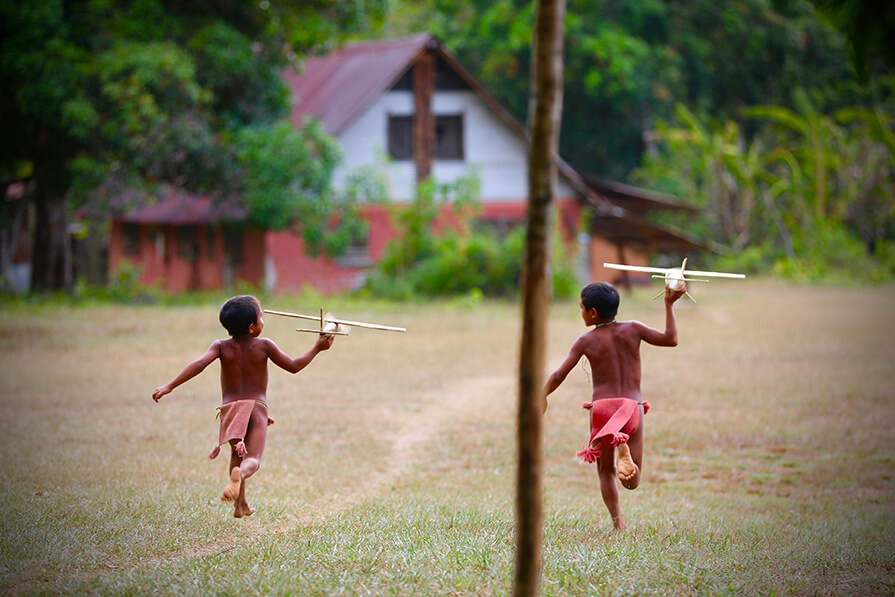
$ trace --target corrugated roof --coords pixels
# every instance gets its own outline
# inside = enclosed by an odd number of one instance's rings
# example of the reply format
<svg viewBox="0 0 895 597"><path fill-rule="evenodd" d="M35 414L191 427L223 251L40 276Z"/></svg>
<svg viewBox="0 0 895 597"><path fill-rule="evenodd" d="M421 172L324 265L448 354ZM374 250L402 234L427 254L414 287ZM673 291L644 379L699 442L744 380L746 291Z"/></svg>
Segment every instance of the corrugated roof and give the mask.
<svg viewBox="0 0 895 597"><path fill-rule="evenodd" d="M247 210L233 201L225 201L209 196L201 196L171 189L162 201L142 208L123 217L122 221L141 224L194 225L202 225L220 222L242 221L247 217Z"/></svg>
<svg viewBox="0 0 895 597"><path fill-rule="evenodd" d="M687 251L698 250L720 252L720 248L703 242L687 232L668 226L662 226L651 223L645 217L646 210L640 211L631 205L625 205L616 194L635 201L641 200L654 206L665 201L659 201L657 194L619 183L600 179L601 185L593 184L595 177L582 174L558 156L555 156L558 169L579 193L582 203L591 211L590 230L613 243L631 246L641 246L650 250L676 250ZM646 195L640 196L637 191L643 191ZM607 182L613 184L605 187Z"/></svg>
<svg viewBox="0 0 895 597"><path fill-rule="evenodd" d="M590 221L591 231L613 243L628 246L641 246L651 250L671 250L687 252L694 251L707 251L720 252L721 248L697 239L685 231L666 226L662 226L651 223L636 215L629 213L624 216L609 215L597 213L593 215Z"/></svg>
<svg viewBox="0 0 895 597"><path fill-rule="evenodd" d="M583 181L591 188L610 201L627 209L642 213L658 210L665 211L680 211L693 213L698 210L690 206L679 203L676 197L669 195L613 181L590 173L582 173Z"/></svg>
<svg viewBox="0 0 895 597"><path fill-rule="evenodd" d="M307 59L300 74L289 68L283 75L294 94L291 121L300 128L304 117L310 115L320 120L328 134L337 135L400 78L421 52L434 42L434 38L429 32L409 37L352 44L324 56L313 56Z"/></svg>

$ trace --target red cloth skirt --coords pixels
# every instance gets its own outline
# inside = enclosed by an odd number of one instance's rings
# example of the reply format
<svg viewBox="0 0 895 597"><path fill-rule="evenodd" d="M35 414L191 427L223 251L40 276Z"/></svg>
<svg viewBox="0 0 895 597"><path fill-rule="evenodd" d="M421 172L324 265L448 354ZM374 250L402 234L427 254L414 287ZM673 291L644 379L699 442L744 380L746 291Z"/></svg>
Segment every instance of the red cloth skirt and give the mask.
<svg viewBox="0 0 895 597"><path fill-rule="evenodd" d="M627 442L630 436L640 427L640 403L633 399L622 397L618 398L605 398L583 403L582 407L591 411L591 436L587 446L576 454L585 462L590 463L596 462L602 453L604 447L613 448L618 445ZM644 415L649 409L649 403L644 401L643 406Z"/></svg>

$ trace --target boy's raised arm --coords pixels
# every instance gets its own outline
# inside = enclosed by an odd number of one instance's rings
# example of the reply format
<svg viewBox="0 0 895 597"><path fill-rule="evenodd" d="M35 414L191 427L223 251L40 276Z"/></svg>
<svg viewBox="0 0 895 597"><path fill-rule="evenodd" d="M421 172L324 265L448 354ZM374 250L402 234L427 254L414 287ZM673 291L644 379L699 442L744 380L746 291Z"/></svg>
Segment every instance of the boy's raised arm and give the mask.
<svg viewBox="0 0 895 597"><path fill-rule="evenodd" d="M290 357L277 346L272 340L266 339L268 352L268 358L275 364L281 368L293 374L299 372L309 364L318 353L329 349L332 345L334 340L334 336L329 336L321 335L310 350L303 355L294 359Z"/></svg>
<svg viewBox="0 0 895 597"><path fill-rule="evenodd" d="M220 357L220 342L216 340L211 345L204 355L189 364L169 383L159 387L154 391L152 397L155 402L158 402L160 398L169 393L178 386L191 379L200 373L212 362Z"/></svg>
<svg viewBox="0 0 895 597"><path fill-rule="evenodd" d="M680 290L673 290L666 287L664 299L666 315L666 320L664 332L649 327L643 324L639 324L642 340L650 344L658 346L675 347L678 343L676 321L673 309L673 303L680 299L686 291L685 284Z"/></svg>

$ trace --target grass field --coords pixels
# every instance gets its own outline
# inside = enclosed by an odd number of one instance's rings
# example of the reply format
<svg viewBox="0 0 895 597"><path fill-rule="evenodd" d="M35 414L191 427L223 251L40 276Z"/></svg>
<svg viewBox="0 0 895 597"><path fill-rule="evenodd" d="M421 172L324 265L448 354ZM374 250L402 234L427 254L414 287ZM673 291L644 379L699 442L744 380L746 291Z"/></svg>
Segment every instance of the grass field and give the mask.
<svg viewBox="0 0 895 597"><path fill-rule="evenodd" d="M6 308L0 312L0 407L2 414L0 496L0 594L87 594L502 595L510 592L514 552L515 390L520 314L516 304L448 302L407 307L336 300L326 306L341 316L408 327L406 335L355 330L295 377L272 369L268 399L274 419L261 471L246 486L256 515L238 521L220 500L227 458L205 459L217 436L214 408L220 403L217 364L155 405L149 395L223 334L215 307ZM646 418L645 474L640 489L620 496L630 530L616 534L599 496L596 470L574 458L587 436L586 412L579 405L589 395L587 376L580 366L553 396L545 420L544 595L844 595L895 594L895 288L816 288L761 282L715 284L696 289L699 305L678 304L679 348L644 348L644 394L654 407ZM576 303L560 302L550 312L548 369L555 368L583 329ZM266 316L265 334L294 356L310 347L314 336L292 333L295 321ZM624 297L620 317L662 327L663 309L644 292ZM315 311L319 307L296 298L267 301L268 309Z"/></svg>

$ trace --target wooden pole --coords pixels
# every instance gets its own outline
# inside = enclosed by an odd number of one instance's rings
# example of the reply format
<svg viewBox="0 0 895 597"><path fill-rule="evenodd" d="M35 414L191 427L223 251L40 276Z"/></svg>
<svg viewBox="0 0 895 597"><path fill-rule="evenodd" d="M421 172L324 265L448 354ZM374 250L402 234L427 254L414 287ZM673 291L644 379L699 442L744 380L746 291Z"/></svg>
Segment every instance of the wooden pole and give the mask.
<svg viewBox="0 0 895 597"><path fill-rule="evenodd" d="M435 54L427 49L419 58L412 70L415 110L415 115L413 128L414 146L414 157L417 173L417 184L423 183L431 174L434 148L435 120L432 110L432 97L434 89L435 71Z"/></svg>
<svg viewBox="0 0 895 597"><path fill-rule="evenodd" d="M555 162L562 102L563 36L566 1L562 0L538 0L533 46L532 112L529 157L529 192L526 242L522 284L523 294L522 331L519 368L517 502L516 515L516 556L513 595L527 597L537 595L541 570L542 512L543 425L542 420L547 311L549 307L549 255L551 223L552 194L557 175Z"/></svg>
<svg viewBox="0 0 895 597"><path fill-rule="evenodd" d="M622 282L621 284L629 294L632 292L632 285L630 276L627 270L623 270L622 275ZM625 264L627 261L624 244L620 242L617 244L619 263Z"/></svg>

